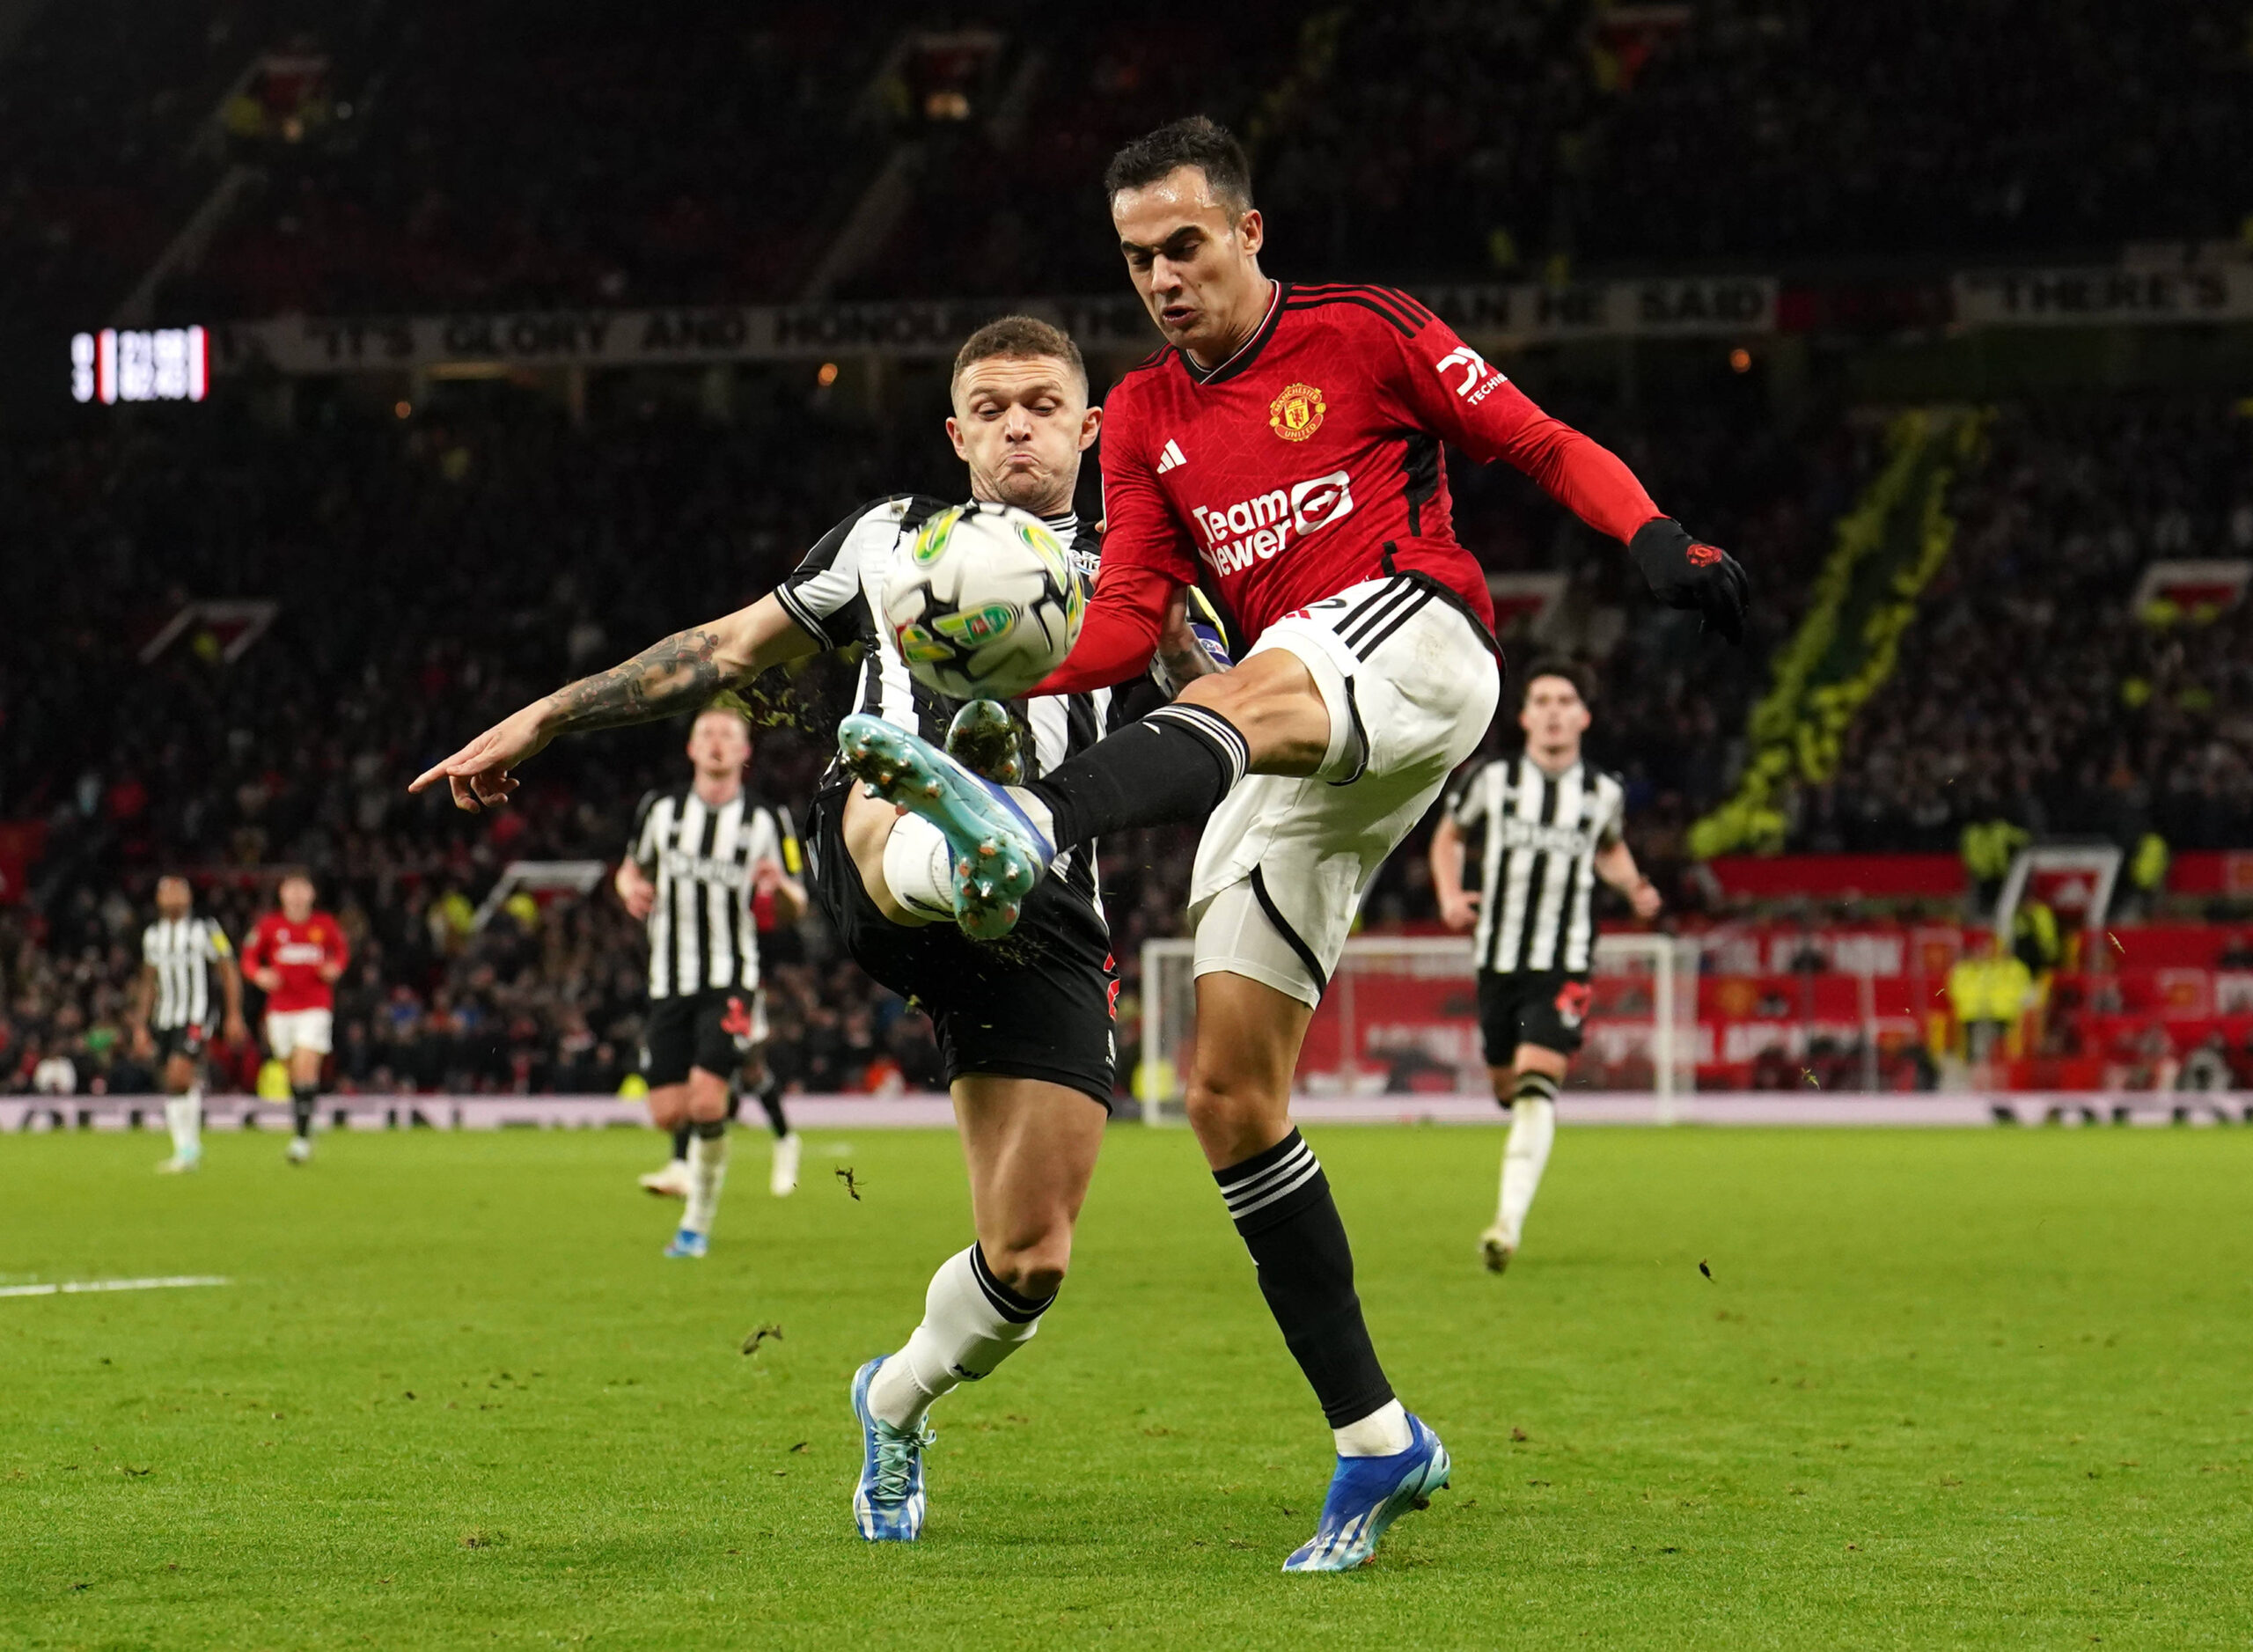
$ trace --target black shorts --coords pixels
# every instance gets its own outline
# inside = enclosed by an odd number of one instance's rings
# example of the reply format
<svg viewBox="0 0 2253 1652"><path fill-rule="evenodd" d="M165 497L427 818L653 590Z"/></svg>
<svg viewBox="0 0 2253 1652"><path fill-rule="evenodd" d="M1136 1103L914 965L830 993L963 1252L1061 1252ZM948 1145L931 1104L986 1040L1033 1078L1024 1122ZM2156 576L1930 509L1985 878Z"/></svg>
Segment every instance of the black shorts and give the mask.
<svg viewBox="0 0 2253 1652"><path fill-rule="evenodd" d="M738 1072L753 1044L760 1008L755 989L720 988L652 1001L643 1046L642 1076L653 1090L685 1083L693 1066L727 1079Z"/></svg>
<svg viewBox="0 0 2253 1652"><path fill-rule="evenodd" d="M159 1069L177 1054L193 1061L202 1060L210 1031L204 1024L191 1023L178 1026L150 1029Z"/></svg>
<svg viewBox="0 0 2253 1652"><path fill-rule="evenodd" d="M917 1003L933 1021L946 1080L976 1073L1030 1078L1078 1090L1112 1112L1115 1061L1113 1006L1117 981L1106 924L1086 899L1054 878L1043 879L1027 897L1016 929L1000 943L975 942L951 924L900 925L885 919L863 888L840 833L845 793L839 788L815 798L808 841L811 895L848 955L877 981Z"/></svg>
<svg viewBox="0 0 2253 1652"><path fill-rule="evenodd" d="M1529 1044L1569 1056L1582 1048L1584 1020L1591 1001L1588 973L1561 971L1494 972L1481 970L1477 974L1477 995L1486 1061L1490 1068L1510 1068L1517 1045Z"/></svg>

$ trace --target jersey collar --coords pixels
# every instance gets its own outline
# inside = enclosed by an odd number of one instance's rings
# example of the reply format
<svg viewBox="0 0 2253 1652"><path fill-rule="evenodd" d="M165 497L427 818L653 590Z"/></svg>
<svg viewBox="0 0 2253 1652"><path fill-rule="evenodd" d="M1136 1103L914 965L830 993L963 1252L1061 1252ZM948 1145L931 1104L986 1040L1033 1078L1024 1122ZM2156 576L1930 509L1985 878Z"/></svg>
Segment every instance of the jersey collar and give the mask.
<svg viewBox="0 0 2253 1652"><path fill-rule="evenodd" d="M1193 382L1207 385L1222 383L1248 370L1255 362L1278 326L1290 284L1278 279L1271 284L1270 305L1258 329L1235 353L1208 371L1198 365L1185 349L1177 348L1176 353Z"/></svg>
<svg viewBox="0 0 2253 1652"><path fill-rule="evenodd" d="M1040 518L1046 525L1068 542L1080 531L1080 523L1075 509L1068 508L1060 513L1042 515ZM972 505L987 503L973 499L970 502Z"/></svg>

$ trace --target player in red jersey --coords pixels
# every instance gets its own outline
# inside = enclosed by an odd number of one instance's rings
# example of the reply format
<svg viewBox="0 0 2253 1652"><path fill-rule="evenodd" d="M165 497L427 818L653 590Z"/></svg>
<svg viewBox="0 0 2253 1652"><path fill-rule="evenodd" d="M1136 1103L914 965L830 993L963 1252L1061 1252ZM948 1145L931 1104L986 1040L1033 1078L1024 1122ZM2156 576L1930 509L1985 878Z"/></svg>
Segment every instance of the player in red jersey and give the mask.
<svg viewBox="0 0 2253 1652"><path fill-rule="evenodd" d="M1115 157L1104 183L1128 272L1168 345L1125 377L1106 400L1103 461L1107 524L1098 585L1073 656L1040 691L1081 692L1143 669L1166 617L1193 583L1215 584L1251 650L1233 670L1199 679L1174 702L1024 788L993 786L906 732L850 717L840 727L841 760L884 797L922 814L954 851L952 888L911 891L914 899L951 904L968 933L998 936L1059 849L1138 825L1206 820L1192 883L1199 1034L1188 1090L1188 1112L1283 1334L1322 1403L1339 1456L1316 1537L1286 1560L1286 1570L1334 1571L1365 1562L1391 1520L1447 1481L1448 1457L1432 1430L1401 1407L1378 1364L1354 1288L1351 1251L1320 1164L1289 1121L1290 1083L1303 1038L1372 877L1485 733L1499 697L1501 669L1483 570L1453 538L1442 444L1518 466L1592 526L1624 542L1662 602L1702 610L1708 626L1740 637L1746 586L1736 562L1662 516L1618 458L1542 412L1420 303L1400 292L1360 286L1292 287L1261 272L1264 231L1241 148L1201 117L1162 128Z"/></svg>
<svg viewBox="0 0 2253 1652"><path fill-rule="evenodd" d="M349 947L341 926L332 914L314 909L314 885L305 873L285 875L279 888L280 908L260 918L243 951L248 978L267 994L265 1024L270 1054L288 1065L291 1083L294 1132L287 1152L290 1162L302 1164L312 1156L311 1133L323 1063L332 1046L334 986L349 963Z"/></svg>

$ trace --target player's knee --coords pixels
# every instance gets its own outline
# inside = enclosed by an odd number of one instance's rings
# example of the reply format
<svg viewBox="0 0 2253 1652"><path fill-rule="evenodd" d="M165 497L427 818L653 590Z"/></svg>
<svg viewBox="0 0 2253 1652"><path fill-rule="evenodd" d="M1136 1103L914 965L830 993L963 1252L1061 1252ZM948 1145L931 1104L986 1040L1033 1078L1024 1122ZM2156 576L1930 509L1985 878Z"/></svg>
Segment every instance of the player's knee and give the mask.
<svg viewBox="0 0 2253 1652"><path fill-rule="evenodd" d="M1329 745L1330 718L1322 694L1304 664L1287 650L1277 649L1257 654L1232 670L1197 679L1182 693L1182 701L1202 705L1227 718L1244 737L1252 750L1254 767L1265 773L1310 773L1322 761Z"/></svg>
<svg viewBox="0 0 2253 1652"><path fill-rule="evenodd" d="M730 1096L729 1082L725 1077L701 1068L693 1068L685 1092L685 1112L689 1120L700 1123L715 1122L724 1119L728 1112Z"/></svg>
<svg viewBox="0 0 2253 1652"><path fill-rule="evenodd" d="M1015 1294L1031 1301L1041 1301L1057 1293L1068 1270L1071 1236L1067 1227L1046 1231L1035 1237L989 1245L980 1241L988 1267L1001 1283Z"/></svg>
<svg viewBox="0 0 2253 1652"><path fill-rule="evenodd" d="M688 1120L686 1086L679 1083L650 1088L647 1097L647 1103L652 1124L657 1128L669 1131L679 1127Z"/></svg>
<svg viewBox="0 0 2253 1652"><path fill-rule="evenodd" d="M1200 1069L1192 1076L1185 1095L1185 1109L1192 1127L1211 1162L1219 1166L1235 1163L1272 1144L1278 1133L1273 1128L1277 1116L1288 1109L1288 1081L1279 1085L1271 1075L1229 1068Z"/></svg>

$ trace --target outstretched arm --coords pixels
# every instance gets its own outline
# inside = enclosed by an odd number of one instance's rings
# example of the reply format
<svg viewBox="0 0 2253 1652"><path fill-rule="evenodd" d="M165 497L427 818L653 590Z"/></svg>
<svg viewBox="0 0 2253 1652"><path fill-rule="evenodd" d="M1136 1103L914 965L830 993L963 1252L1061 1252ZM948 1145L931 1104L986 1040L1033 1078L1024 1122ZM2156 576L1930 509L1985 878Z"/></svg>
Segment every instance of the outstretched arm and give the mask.
<svg viewBox="0 0 2253 1652"><path fill-rule="evenodd" d="M700 708L725 687L747 681L772 665L815 652L820 646L770 594L730 615L670 635L610 670L577 680L524 708L418 776L408 789L417 793L444 778L457 806L472 812L504 803L519 783L509 772L559 736L646 722Z"/></svg>
<svg viewBox="0 0 2253 1652"><path fill-rule="evenodd" d="M1185 588L1196 581L1199 568L1185 528L1159 485L1131 397L1115 392L1107 407L1102 455L1104 512L1101 562L1096 585L1070 657L1031 692L1042 694L1083 693L1126 681L1143 672L1156 655L1163 658L1178 690L1205 670L1185 622Z"/></svg>
<svg viewBox="0 0 2253 1652"><path fill-rule="evenodd" d="M1178 644L1188 636L1184 619L1185 588L1160 570L1143 565L1122 562L1104 564L1069 658L1030 692L1038 695L1085 693L1131 679L1147 668L1163 641L1170 641L1169 670L1175 664L1173 654L1182 654L1181 667L1192 679L1201 672Z"/></svg>
<svg viewBox="0 0 2253 1652"><path fill-rule="evenodd" d="M1743 569L1720 548L1694 540L1677 521L1662 515L1628 466L1608 449L1545 413L1442 321L1418 307L1413 333L1393 335L1400 353L1398 387L1405 404L1422 426L1482 461L1504 459L1591 527L1624 543L1658 599L1672 607L1699 610L1706 626L1741 643L1749 590Z"/></svg>

